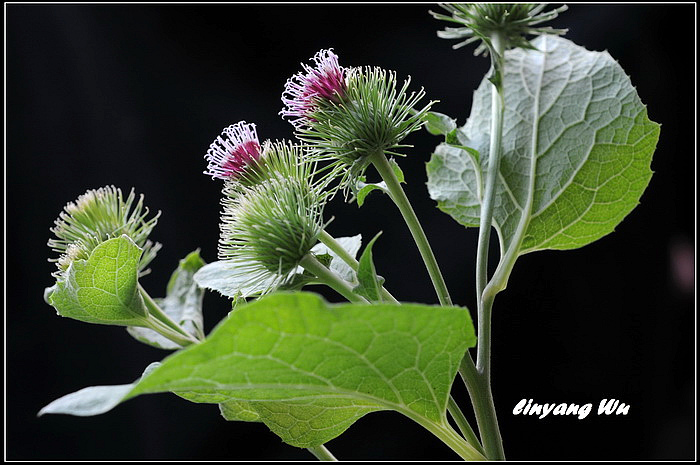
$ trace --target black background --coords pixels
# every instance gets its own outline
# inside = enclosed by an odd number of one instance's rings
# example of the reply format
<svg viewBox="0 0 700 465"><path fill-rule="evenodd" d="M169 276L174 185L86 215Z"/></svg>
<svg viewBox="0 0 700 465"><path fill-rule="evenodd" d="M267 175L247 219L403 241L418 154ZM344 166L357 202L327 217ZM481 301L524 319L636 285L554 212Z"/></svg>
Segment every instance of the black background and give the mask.
<svg viewBox="0 0 700 465"><path fill-rule="evenodd" d="M240 120L257 123L260 138L292 138L292 126L277 116L284 81L319 49L333 47L344 66L379 65L411 77L439 102L434 109L457 117L461 125L469 112L472 94L488 67L488 61L435 36L444 25L427 15L436 5L260 5L7 5L6 240L6 458L11 459L261 459L310 459L308 452L285 445L262 424L224 422L214 405L193 405L172 395L143 396L99 417L35 416L38 410L53 399L86 386L132 382L149 362L161 359L166 353L137 343L122 328L92 325L58 317L42 298L43 288L52 284L48 231L63 205L88 189L110 184L144 193L149 207L164 212L152 237L165 245L142 284L154 295L161 295L177 260L198 247L206 261L216 260L220 183L203 175L205 150L222 128ZM610 236L576 251L534 253L518 260L507 290L496 299L494 318L493 388L508 459L690 459L694 453L694 202L695 6L686 5L573 5L552 24L570 29L566 37L591 50L608 50L630 76L653 121L663 124L652 168L656 172L638 208ZM374 192L361 209L335 200L325 211L336 218L328 229L335 236L384 232L375 249L375 261L390 290L402 300L432 303L437 300L405 225L389 200ZM426 191L424 165L438 139L422 131L409 137L414 146L400 162L408 181L406 188L431 241L455 302L472 308L476 230L466 230L435 208ZM457 459L440 441L397 413L368 414L328 446L340 459ZM632 407L625 417L513 417L512 409L522 397L544 402L598 403L602 398L618 398ZM226 314L227 301L210 293L205 297L205 318L209 329ZM465 390L456 383L454 396L465 402ZM316 289L332 301L342 300L324 289Z"/></svg>

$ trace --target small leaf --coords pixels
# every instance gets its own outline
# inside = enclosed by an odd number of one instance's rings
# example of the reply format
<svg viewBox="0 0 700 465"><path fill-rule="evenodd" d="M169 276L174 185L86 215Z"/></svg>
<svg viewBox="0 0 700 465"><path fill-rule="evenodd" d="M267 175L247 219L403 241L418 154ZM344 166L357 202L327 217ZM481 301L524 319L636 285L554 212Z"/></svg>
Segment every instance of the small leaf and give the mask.
<svg viewBox="0 0 700 465"><path fill-rule="evenodd" d="M368 194L377 189L387 194L389 193L388 189L383 181L378 183L372 183L368 184L363 182L358 183L359 191L358 189L355 195L358 207L362 206Z"/></svg>
<svg viewBox="0 0 700 465"><path fill-rule="evenodd" d="M146 320L147 312L137 287L139 261L142 251L127 235L110 239L98 245L86 260L75 260L65 272L64 279L57 282L54 290L48 297L52 306L63 316L91 323L131 326L143 326Z"/></svg>
<svg viewBox="0 0 700 465"><path fill-rule="evenodd" d="M249 273L244 266L239 266L237 262L232 260L218 261L204 265L194 275L195 282L201 287L217 291L223 295L232 298L239 296L245 298L257 296L269 289L273 283L273 279L263 280L251 280Z"/></svg>
<svg viewBox="0 0 700 465"><path fill-rule="evenodd" d="M198 250L189 254L181 260L178 267L172 274L166 289L166 297L162 299L154 299L168 317L196 338L203 338L203 326L202 303L204 291L194 281L193 276L205 263L200 256ZM180 349L182 347L150 329L138 327L128 327L127 331L135 338L141 342L160 348L170 350Z"/></svg>
<svg viewBox="0 0 700 465"><path fill-rule="evenodd" d="M376 273L376 269L373 261L372 252L372 248L375 242L381 234L380 232L367 244L360 258L357 275L359 283L354 289L354 291L371 301L381 301L381 285L380 280Z"/></svg>
<svg viewBox="0 0 700 465"><path fill-rule="evenodd" d="M364 183L364 177L359 181L357 183L355 190L355 198L359 208L363 205L368 194L375 190L379 190L385 194L389 194L389 191L384 181L377 183ZM405 183L405 177L403 172L394 158L390 158L388 161L395 175L400 183Z"/></svg>
<svg viewBox="0 0 700 465"><path fill-rule="evenodd" d="M426 123L425 126L429 133L435 135L445 135L451 132L457 127L456 120L444 114L436 112L427 112L425 118Z"/></svg>
<svg viewBox="0 0 700 465"><path fill-rule="evenodd" d="M40 410L37 416L47 414L67 414L77 416L92 416L101 414L109 411L119 404L138 382L142 378L153 371L156 367L160 365L160 362L154 362L147 367L140 378L131 384L88 387L67 395L55 400Z"/></svg>
<svg viewBox="0 0 700 465"><path fill-rule="evenodd" d="M288 443L301 448L319 445L339 435L361 416L376 410L396 410L422 424L444 424L447 401L459 363L467 349L475 343L474 330L467 310L459 307L442 307L412 304L352 304L330 305L313 293L282 293L267 296L238 308L217 326L205 341L176 353L165 359L162 366L140 382L128 396L171 391L196 401L222 404L222 414L231 419L253 421L257 418Z"/></svg>
<svg viewBox="0 0 700 465"><path fill-rule="evenodd" d="M395 175L400 183L405 183L405 177L403 172L398 164L394 158L390 158L388 161L393 170Z"/></svg>

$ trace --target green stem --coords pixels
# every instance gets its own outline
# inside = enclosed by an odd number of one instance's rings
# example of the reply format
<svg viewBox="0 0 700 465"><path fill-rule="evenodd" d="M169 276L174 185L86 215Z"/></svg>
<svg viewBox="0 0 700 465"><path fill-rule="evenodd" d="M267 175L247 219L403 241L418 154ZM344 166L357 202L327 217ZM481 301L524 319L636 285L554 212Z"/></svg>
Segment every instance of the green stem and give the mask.
<svg viewBox="0 0 700 465"><path fill-rule="evenodd" d="M359 262L353 257L329 234L324 230L322 230L319 240L324 244L348 265L352 270L357 271L359 267ZM382 286L380 291L384 299L394 303L399 303L399 301L388 291Z"/></svg>
<svg viewBox="0 0 700 465"><path fill-rule="evenodd" d="M146 307L151 318L148 319L149 324L152 329L165 337L182 346L186 346L200 341L187 332L170 318L157 304L143 288L139 285L139 290L143 298Z"/></svg>
<svg viewBox="0 0 700 465"><path fill-rule="evenodd" d="M320 262L312 254L307 254L302 259L299 264L306 270L315 275L320 282L329 286L351 302L358 303L369 303L365 298L355 293L348 283L330 270Z"/></svg>
<svg viewBox="0 0 700 465"><path fill-rule="evenodd" d="M489 382L482 376L478 372L470 356L468 355L462 359L459 372L469 392L477 421L478 427L486 457L490 460L505 460L501 437Z"/></svg>
<svg viewBox="0 0 700 465"><path fill-rule="evenodd" d="M319 461L338 461L328 449L323 445L312 447L308 447L307 450L313 454Z"/></svg>
<svg viewBox="0 0 700 465"><path fill-rule="evenodd" d="M447 409L457 425L462 434L465 438L477 451L483 455L485 455L483 448L478 439L471 426L461 410L452 396L449 396Z"/></svg>
<svg viewBox="0 0 700 465"><path fill-rule="evenodd" d="M356 272L359 266L359 262L343 248L341 244L336 241L337 240L324 230L322 230L319 238L320 242L324 244L340 258L349 266Z"/></svg>
<svg viewBox="0 0 700 465"><path fill-rule="evenodd" d="M476 274L476 293L478 309L478 344L477 367L480 372L489 372L490 354L490 339L486 333L490 333L490 309L484 309L483 293L488 281L488 256L490 239L492 227L495 192L502 150L502 143L504 100L502 79L504 43L500 34L495 34L490 38L493 47L491 51L492 61L492 72L498 75L492 88L490 142L489 157L484 195L481 203L480 224L477 251Z"/></svg>
<svg viewBox="0 0 700 465"><path fill-rule="evenodd" d="M504 96L503 81L505 40L498 32L491 35L492 83L490 142L489 156L486 180L481 206L476 268L476 290L478 321L478 333L477 362L475 367L469 354L463 359L461 372L469 390L473 402L481 437L487 457L493 460L501 460L505 458L491 390L490 378L491 346L491 314L495 294L485 294L488 283L488 265L489 245L492 227L495 192L502 150L502 142L504 107Z"/></svg>
<svg viewBox="0 0 700 465"><path fill-rule="evenodd" d="M442 306L452 305L450 296L444 280L430 245L419 221L410 203L384 153L382 152L377 152L370 156L370 160L373 164L386 184L388 190L391 198L399 209L410 231L422 257L435 289L440 302Z"/></svg>

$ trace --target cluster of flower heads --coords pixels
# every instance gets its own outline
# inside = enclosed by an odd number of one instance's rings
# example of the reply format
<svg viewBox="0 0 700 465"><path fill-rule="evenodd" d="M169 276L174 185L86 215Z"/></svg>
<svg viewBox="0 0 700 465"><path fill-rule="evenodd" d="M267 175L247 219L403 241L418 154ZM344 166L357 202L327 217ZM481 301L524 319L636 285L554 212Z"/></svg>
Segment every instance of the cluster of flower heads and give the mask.
<svg viewBox="0 0 700 465"><path fill-rule="evenodd" d="M341 187L349 187L371 162L373 155L396 154L395 150L405 146L402 141L410 133L419 129L432 102L419 109L417 104L424 96L424 91L408 92L410 78L398 87L395 73L375 67L347 68L340 66L338 56L329 49L319 51L312 59L313 65L302 64L302 71L287 80L282 96L283 108L280 115L292 124L301 145L282 142L259 141L255 124L242 121L226 128L211 145L205 157L209 163L205 174L225 181L222 201L223 209L219 247L219 259L232 261L247 269L251 279L271 283L271 288L292 281L300 262L316 243L323 227L322 211L326 201Z"/></svg>
<svg viewBox="0 0 700 465"><path fill-rule="evenodd" d="M54 275L59 279L63 278L65 272L73 261L80 259L87 259L92 251L101 243L112 238L127 234L143 251L139 264L139 272L143 275L147 272L146 268L153 259L162 244L152 242L148 238L158 219L160 212L150 219L146 219L149 212L148 208L143 206L143 195L139 196L138 202L134 204L136 197L133 188L125 199L120 189L110 185L94 190L90 190L78 197L77 201L68 203L64 208L51 231L56 237L48 240L48 246L61 255L56 259L49 259L57 264L58 270Z"/></svg>
<svg viewBox="0 0 700 465"><path fill-rule="evenodd" d="M212 144L206 156L210 168L204 173L225 181L223 186L221 228L219 244L219 259L235 262L237 269L244 271L252 282L265 283L269 292L294 280L300 262L316 243L323 227L322 211L331 191L326 189L328 178L319 176L315 161L309 158L307 148L284 141L259 141L254 123L239 122L227 128ZM225 170L227 166L236 166L236 170ZM249 147L255 147L256 151L248 151Z"/></svg>

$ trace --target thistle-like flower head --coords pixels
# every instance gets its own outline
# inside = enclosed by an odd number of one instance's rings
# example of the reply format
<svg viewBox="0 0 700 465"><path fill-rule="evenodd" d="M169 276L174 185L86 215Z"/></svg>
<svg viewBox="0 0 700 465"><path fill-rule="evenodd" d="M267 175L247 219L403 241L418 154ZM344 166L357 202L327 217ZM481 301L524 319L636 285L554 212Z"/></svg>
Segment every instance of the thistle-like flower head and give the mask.
<svg viewBox="0 0 700 465"><path fill-rule="evenodd" d="M298 130L314 121L313 114L323 100L338 102L344 97L347 89L346 78L347 70L339 65L338 56L330 49L318 51L313 58L314 67L301 63L304 71L296 74L287 80L282 98L285 107L279 114L290 119L290 121Z"/></svg>
<svg viewBox="0 0 700 465"><path fill-rule="evenodd" d="M147 238L157 222L160 212L153 217L147 220L148 208L143 206L143 194L134 205L136 198L133 188L125 199L121 190L111 185L94 190L89 190L75 201L67 204L51 230L56 237L49 240L47 245L60 254L59 258L49 260L57 263L58 270L54 275L60 279L64 272L74 260L87 258L95 247L106 240L126 234L143 250L139 265L140 274L146 274L145 269L161 247L159 243L153 243Z"/></svg>
<svg viewBox="0 0 700 465"><path fill-rule="evenodd" d="M484 53L492 52L491 39L494 34L498 34L504 43L506 49L516 47L533 48L524 36L529 35L552 34L564 34L566 30L537 26L542 23L556 18L559 13L567 9L566 5L543 13L546 4L473 3L459 4L439 4L450 16L431 12L434 18L460 24L460 27L447 27L442 31L438 31L438 36L447 39L465 39L452 47L456 49L477 41L482 41L473 54L477 55Z"/></svg>
<svg viewBox="0 0 700 465"><path fill-rule="evenodd" d="M278 176L252 186L229 183L230 190L224 190L219 259L233 261L237 267L243 269L253 282L264 282L268 291L290 282L295 275L301 260L317 242L322 229L323 197L319 190L306 179Z"/></svg>
<svg viewBox="0 0 700 465"><path fill-rule="evenodd" d="M241 121L226 128L212 143L205 156L208 162L208 169L203 173L216 178L226 180L230 178L239 178L250 164L257 162L261 155L261 147L254 124Z"/></svg>
<svg viewBox="0 0 700 465"><path fill-rule="evenodd" d="M333 93L314 93L309 105L300 110L303 97L302 86L296 84L304 75L298 75L289 80L282 99L286 106L280 113L284 116L297 116L297 120L292 120L298 138L309 145L313 159L333 161L331 170L342 179L340 184L346 187L363 172L369 163L369 156L378 153L401 155L394 150L408 146L402 143L406 136L423 125L425 116L433 101L421 108L416 107L425 94L424 90L409 92L410 77L399 87L394 72L375 67L340 68L337 64L337 56L333 55L329 68L343 70L332 75L344 77L330 81L339 85ZM318 63L327 51L321 50L314 58ZM300 99L291 99L284 95L292 95L290 84ZM308 76L316 76L309 69L305 68Z"/></svg>

